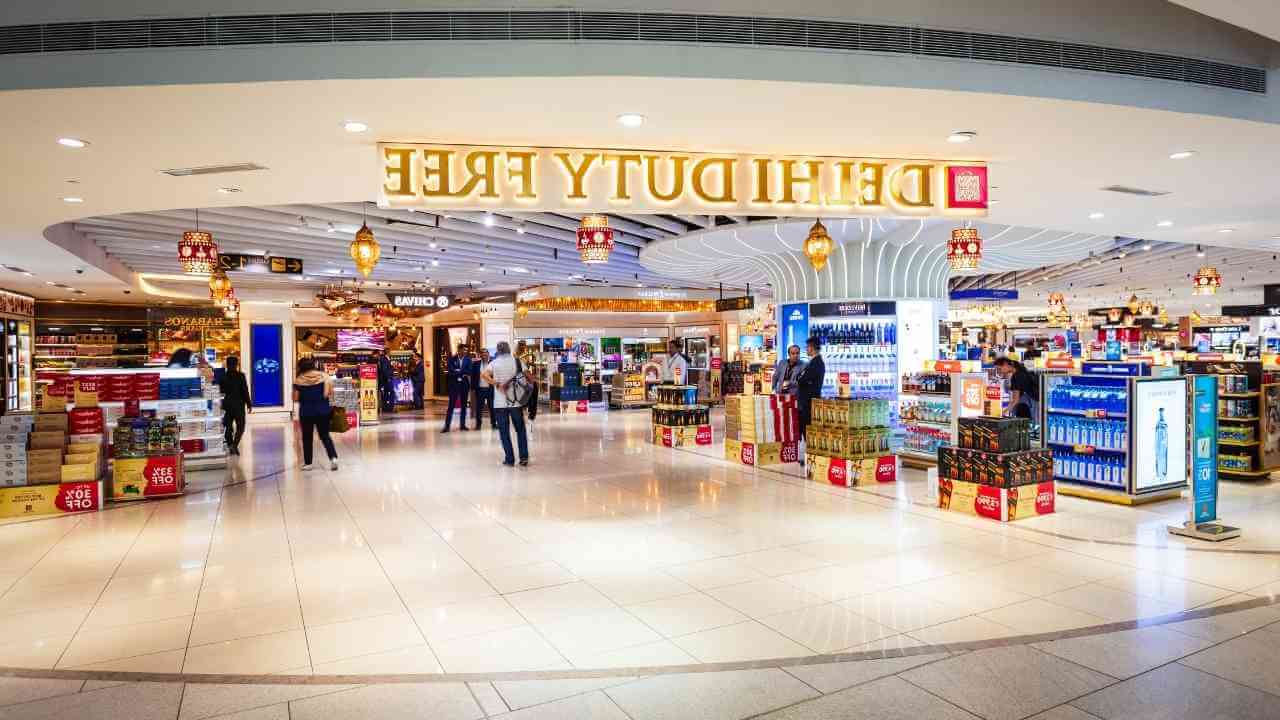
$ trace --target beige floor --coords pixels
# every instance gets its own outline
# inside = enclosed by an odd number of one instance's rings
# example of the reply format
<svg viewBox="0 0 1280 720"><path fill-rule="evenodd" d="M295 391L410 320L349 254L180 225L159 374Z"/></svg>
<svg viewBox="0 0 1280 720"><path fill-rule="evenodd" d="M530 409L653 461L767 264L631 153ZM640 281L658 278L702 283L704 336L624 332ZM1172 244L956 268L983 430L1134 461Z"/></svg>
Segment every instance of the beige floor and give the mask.
<svg viewBox="0 0 1280 720"><path fill-rule="evenodd" d="M539 417L533 436L533 465L526 469L500 468L497 436L488 430L438 435L436 422L405 419L347 434L340 442L341 470L300 472L287 425L254 425L243 457L232 471L198 475L205 489L179 499L64 519L0 525L0 666L200 674L291 674L479 673L721 663L981 640L1080 628L1273 595L1280 587L1280 554L1201 552L1168 538L1162 528L1185 511L1180 503L1131 509L1063 498L1059 514L1007 526L925 508L923 474L908 471L902 482L869 492L825 486L648 444L645 412ZM1280 496L1274 487L1224 485L1224 514L1247 529L1236 549L1280 549L1274 518ZM1178 640L1198 636L1174 624L1163 631Z"/></svg>

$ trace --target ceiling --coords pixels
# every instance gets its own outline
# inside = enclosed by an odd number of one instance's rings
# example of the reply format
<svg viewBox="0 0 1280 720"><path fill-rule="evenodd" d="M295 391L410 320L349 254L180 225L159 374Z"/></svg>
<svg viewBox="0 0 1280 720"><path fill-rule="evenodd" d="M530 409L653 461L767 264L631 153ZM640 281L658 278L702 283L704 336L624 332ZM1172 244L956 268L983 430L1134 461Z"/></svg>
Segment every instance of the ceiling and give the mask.
<svg viewBox="0 0 1280 720"><path fill-rule="evenodd" d="M940 90L748 80L624 77L344 80L44 90L2 93L4 104L24 111L0 114L0 166L23 169L0 176L7 211L0 216L4 262L31 274L0 270L0 287L63 298L77 288L93 299L116 299L141 287L132 269L176 272L172 249L193 213L172 208L196 208L229 248L304 255L310 272L344 262L343 241L318 231L293 233L284 227L301 216L352 226L380 183L375 147L377 140L930 158L989 161L996 203L985 222L992 227L1053 228L1025 242L1028 252L1056 253L1062 238L1142 237L1156 241L1270 249L1280 235L1276 188L1280 188L1280 125L1095 103ZM467 263L506 268L511 284L534 284L511 276L510 267L525 267L556 279L584 271L572 254L548 265L530 246L564 242L572 217L523 218L500 212L492 228L459 212L444 227L454 235L438 282L467 281ZM629 217L640 229L627 232L610 279L660 283L631 256L644 240L662 241L679 227L696 228L696 219ZM234 162L258 162L264 171L175 178L159 170ZM375 232L408 254L435 230L375 224ZM965 146L946 143L958 116L979 137ZM1112 183L1166 191L1163 197L1141 197L1101 190ZM408 282L418 266L387 262L386 279ZM613 120L621 112L642 112L645 126L627 130ZM57 146L59 136L80 137L92 143L80 151ZM369 123L369 133L347 134L341 127L348 118ZM1189 160L1171 161L1168 154L1181 148L1199 151ZM516 220L529 223L537 232L512 233ZM686 274L680 282L713 282Z"/></svg>
<svg viewBox="0 0 1280 720"><path fill-rule="evenodd" d="M1280 41L1280 5L1272 0L1170 0L1174 3L1251 31L1274 40Z"/></svg>

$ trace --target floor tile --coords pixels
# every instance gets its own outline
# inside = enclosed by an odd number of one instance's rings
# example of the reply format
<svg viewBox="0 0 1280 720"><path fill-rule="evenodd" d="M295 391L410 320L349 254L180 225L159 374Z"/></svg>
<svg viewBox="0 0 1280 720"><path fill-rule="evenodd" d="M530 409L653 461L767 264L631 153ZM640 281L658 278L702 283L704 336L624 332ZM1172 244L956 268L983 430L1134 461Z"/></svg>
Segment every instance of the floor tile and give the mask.
<svg viewBox="0 0 1280 720"><path fill-rule="evenodd" d="M1101 585L1126 591L1142 597L1152 598L1177 606L1181 609L1196 607L1232 595L1233 591L1150 571L1138 571L1118 575L1098 581Z"/></svg>
<svg viewBox="0 0 1280 720"><path fill-rule="evenodd" d="M35 679L27 678L0 678L0 706L5 706L64 695L79 692L84 680Z"/></svg>
<svg viewBox="0 0 1280 720"><path fill-rule="evenodd" d="M1061 705L1057 707L1035 715L1027 720L1099 720L1096 716L1092 715L1070 705Z"/></svg>
<svg viewBox="0 0 1280 720"><path fill-rule="evenodd" d="M1051 708L1109 684L1112 680L1104 675L1025 646L1010 646L967 653L904 672L901 678L988 720L1016 720Z"/></svg>
<svg viewBox="0 0 1280 720"><path fill-rule="evenodd" d="M675 578L669 574L658 570L631 572L620 571L587 575L583 578L593 587L619 605L631 605L693 592L695 587Z"/></svg>
<svg viewBox="0 0 1280 720"><path fill-rule="evenodd" d="M447 673L495 672L540 669L566 662L565 658L530 626L516 628L432 643L432 648Z"/></svg>
<svg viewBox="0 0 1280 720"><path fill-rule="evenodd" d="M1046 595L1043 599L1052 603L1076 609L1102 617L1109 622L1155 617L1178 612L1185 609L1178 604L1170 603L1155 598L1138 596L1129 592L1094 583Z"/></svg>
<svg viewBox="0 0 1280 720"><path fill-rule="evenodd" d="M866 660L850 662L787 666L783 669L823 693L831 693L891 675L947 657L947 653L936 653L893 658Z"/></svg>
<svg viewBox="0 0 1280 720"><path fill-rule="evenodd" d="M1038 599L1031 599L978 614L978 616L1013 628L1023 634L1035 634L1089 627L1105 624L1106 620L1098 616Z"/></svg>
<svg viewBox="0 0 1280 720"><path fill-rule="evenodd" d="M423 644L425 640L412 617L407 612L394 615L379 616L327 625L309 626L305 629L312 664L318 664L331 662L346 658L383 652Z"/></svg>
<svg viewBox="0 0 1280 720"><path fill-rule="evenodd" d="M577 578L570 572L554 562L546 561L527 565L515 565L488 569L480 572L499 593L505 594L574 582Z"/></svg>
<svg viewBox="0 0 1280 720"><path fill-rule="evenodd" d="M586 720L630 720L627 716L609 696L598 691L563 699L513 712L503 716L503 720L561 720L565 718L572 718Z"/></svg>
<svg viewBox="0 0 1280 720"><path fill-rule="evenodd" d="M292 700L352 689L351 685L276 685L248 684L244 685L226 684L187 684L183 693L181 711L177 720L200 720L253 708L284 703Z"/></svg>
<svg viewBox="0 0 1280 720"><path fill-rule="evenodd" d="M431 648L426 643L388 651L350 657L326 663L318 663L314 665L314 673L318 675L379 674L436 674L444 671Z"/></svg>
<svg viewBox="0 0 1280 720"><path fill-rule="evenodd" d="M1118 678L1128 678L1195 652L1208 646L1210 641L1189 636L1162 626L1155 626L1132 630L1101 634L1037 644L1037 648L1084 666Z"/></svg>
<svg viewBox="0 0 1280 720"><path fill-rule="evenodd" d="M1244 633L1280 622L1280 606L1272 605L1210 615L1205 617L1168 623L1165 627L1184 634L1213 641L1223 641Z"/></svg>
<svg viewBox="0 0 1280 720"><path fill-rule="evenodd" d="M420 720L425 717L434 720L474 720L484 715L464 683L427 683L423 684L396 684L376 685L292 701L290 705L290 720L328 720L332 718L363 717L381 720Z"/></svg>
<svg viewBox="0 0 1280 720"><path fill-rule="evenodd" d="M682 674L652 677L604 690L632 720L686 720L693 717L702 720L736 720L795 703L818 695L815 691L795 678L777 669L763 669L707 674Z"/></svg>
<svg viewBox="0 0 1280 720"><path fill-rule="evenodd" d="M839 601L840 605L873 621L901 632L905 632L962 618L972 614L969 609L936 601L904 588L896 588L852 597Z"/></svg>
<svg viewBox="0 0 1280 720"><path fill-rule="evenodd" d="M1277 700L1275 696L1202 672L1178 663L1174 663L1075 700L1071 704L1103 720L1127 720L1131 718L1229 718L1233 720L1270 720L1276 717Z"/></svg>
<svg viewBox="0 0 1280 720"><path fill-rule="evenodd" d="M560 651L567 659L576 664L586 658L622 648L649 643L661 640L662 636L639 619L625 610L617 608L600 612L575 616L536 625L538 632Z"/></svg>
<svg viewBox="0 0 1280 720"><path fill-rule="evenodd" d="M699 664L698 660L668 639L661 641L626 647L575 660L573 665L578 668L591 669L648 668Z"/></svg>
<svg viewBox="0 0 1280 720"><path fill-rule="evenodd" d="M740 555L736 558L749 567L767 576L772 577L803 572L828 565L827 561L787 548L775 548Z"/></svg>
<svg viewBox="0 0 1280 720"><path fill-rule="evenodd" d="M190 645L201 645L303 628L301 610L298 601L294 598L270 604L218 611L199 613L195 616L190 641Z"/></svg>
<svg viewBox="0 0 1280 720"><path fill-rule="evenodd" d="M511 710L490 682L471 682L467 684L475 699L486 716L492 716L506 713Z"/></svg>
<svg viewBox="0 0 1280 720"><path fill-rule="evenodd" d="M701 662L707 663L809 656L814 654L810 649L755 621L746 622L674 638L672 642Z"/></svg>
<svg viewBox="0 0 1280 720"><path fill-rule="evenodd" d="M698 589L704 590L762 579L766 576L741 557L728 557L701 561L665 568L666 573Z"/></svg>
<svg viewBox="0 0 1280 720"><path fill-rule="evenodd" d="M776 579L763 579L709 590L708 594L723 603L751 617L758 618L810 606L825 604L825 599Z"/></svg>
<svg viewBox="0 0 1280 720"><path fill-rule="evenodd" d="M880 581L868 573L866 568L861 566L839 565L816 568L801 572L782 575L776 579L819 597L826 602L836 601L886 588L887 584Z"/></svg>
<svg viewBox="0 0 1280 720"><path fill-rule="evenodd" d="M522 626L527 624L523 616L519 613L502 596L493 596L443 606L415 609L412 613L427 640L431 642L451 639Z"/></svg>
<svg viewBox="0 0 1280 720"><path fill-rule="evenodd" d="M506 600L531 623L543 623L562 618L610 609L616 607L613 602L586 583L580 581L561 585L505 595Z"/></svg>
<svg viewBox="0 0 1280 720"><path fill-rule="evenodd" d="M587 693L630 682L636 678L622 677L558 680L542 680L498 681L493 684L508 706L514 710Z"/></svg>
<svg viewBox="0 0 1280 720"><path fill-rule="evenodd" d="M906 634L926 644L938 644L961 643L1010 637L1020 634L1012 628L978 616L971 616L910 631Z"/></svg>
<svg viewBox="0 0 1280 720"><path fill-rule="evenodd" d="M1180 660L1181 664L1251 687L1280 696L1280 645L1275 634L1263 632L1253 632L1217 645Z"/></svg>
<svg viewBox="0 0 1280 720"><path fill-rule="evenodd" d="M115 671L177 674L181 673L187 649L179 649L94 663L67 669L91 671Z"/></svg>
<svg viewBox="0 0 1280 720"><path fill-rule="evenodd" d="M132 626L117 627L103 630L80 631L68 646L59 663L61 668L76 667L116 659L146 655L164 651L186 648L192 620L188 617Z"/></svg>
<svg viewBox="0 0 1280 720"><path fill-rule="evenodd" d="M301 629L285 632L189 647L182 672L197 674L201 673L222 674L267 674L310 665L306 635Z"/></svg>
<svg viewBox="0 0 1280 720"><path fill-rule="evenodd" d="M924 717L930 720L978 720L975 716L919 688L896 677L888 677L873 682L795 705L791 707L761 716L761 720L827 720L833 718L844 720L919 720Z"/></svg>
<svg viewBox="0 0 1280 720"><path fill-rule="evenodd" d="M865 616L854 613L836 603L802 608L760 618L759 622L773 629L818 653L831 653L867 643L897 634L896 630L876 623Z"/></svg>
<svg viewBox="0 0 1280 720"><path fill-rule="evenodd" d="M129 683L100 690L60 696L5 708L2 714L6 720L27 720L63 718L74 718L78 720L118 720L123 717L132 720L171 720L177 716L183 688L180 683Z"/></svg>
<svg viewBox="0 0 1280 720"><path fill-rule="evenodd" d="M674 637L741 622L749 618L705 593L695 592L688 594L665 598L627 607L628 611L653 628L667 637Z"/></svg>

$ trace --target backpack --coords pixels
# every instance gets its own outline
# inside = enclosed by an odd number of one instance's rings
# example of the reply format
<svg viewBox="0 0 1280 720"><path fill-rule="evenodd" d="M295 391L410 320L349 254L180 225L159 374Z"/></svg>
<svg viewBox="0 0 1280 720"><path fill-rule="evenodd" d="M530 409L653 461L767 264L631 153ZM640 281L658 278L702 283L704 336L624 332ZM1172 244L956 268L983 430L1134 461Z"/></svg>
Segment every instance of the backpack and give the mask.
<svg viewBox="0 0 1280 720"><path fill-rule="evenodd" d="M515 357L516 374L506 385L504 390L510 407L524 407L528 402L533 392L533 387L524 372L519 359Z"/></svg>

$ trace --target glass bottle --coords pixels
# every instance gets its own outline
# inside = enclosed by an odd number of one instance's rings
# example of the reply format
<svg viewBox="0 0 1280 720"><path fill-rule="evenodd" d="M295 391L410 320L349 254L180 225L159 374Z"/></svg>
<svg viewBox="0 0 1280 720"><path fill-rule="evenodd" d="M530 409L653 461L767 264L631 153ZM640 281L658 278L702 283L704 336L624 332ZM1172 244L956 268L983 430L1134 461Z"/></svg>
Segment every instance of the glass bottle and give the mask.
<svg viewBox="0 0 1280 720"><path fill-rule="evenodd" d="M1164 416L1164 407L1159 407L1158 412L1158 418L1155 428L1155 477L1158 484L1163 484L1167 480L1168 464L1168 428Z"/></svg>

